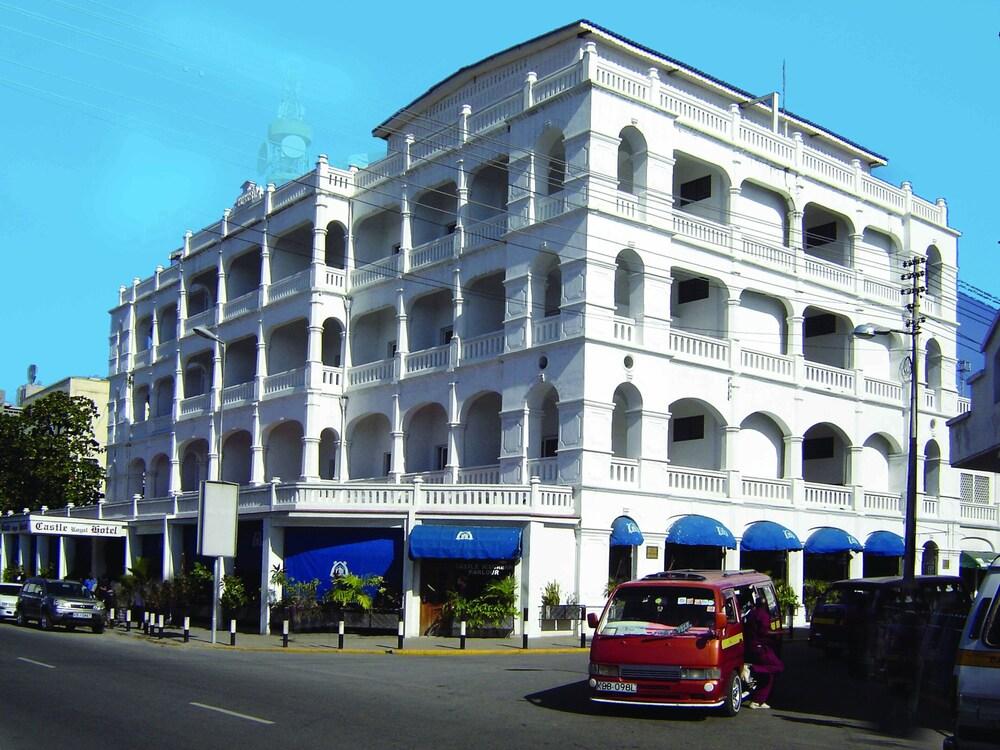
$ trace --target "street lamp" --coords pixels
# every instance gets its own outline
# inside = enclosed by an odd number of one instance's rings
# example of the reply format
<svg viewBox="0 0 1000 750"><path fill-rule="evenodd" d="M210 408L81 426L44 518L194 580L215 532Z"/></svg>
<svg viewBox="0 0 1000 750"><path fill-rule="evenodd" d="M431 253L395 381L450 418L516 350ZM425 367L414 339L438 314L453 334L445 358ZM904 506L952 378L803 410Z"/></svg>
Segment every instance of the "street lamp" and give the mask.
<svg viewBox="0 0 1000 750"><path fill-rule="evenodd" d="M226 351L225 342L217 335L204 326L196 326L190 330L198 336L216 343L220 351L220 371L219 396L216 402L216 411L218 415L218 427L216 437L216 446L217 456L215 476L215 480L222 481L222 443L223 421L223 402L224 370ZM213 598L211 625L211 642L215 645L218 622L220 592L219 591L222 579L223 561L222 557L216 557L214 569Z"/></svg>
<svg viewBox="0 0 1000 750"><path fill-rule="evenodd" d="M916 555L917 460L917 427L919 378L918 377L918 348L919 326L916 322L910 330L880 328L870 323L857 326L853 333L856 338L870 340L876 336L897 333L911 336L910 373L910 397L906 496L904 514L904 543L903 576L904 582L913 581Z"/></svg>
<svg viewBox="0 0 1000 750"><path fill-rule="evenodd" d="M221 338L204 326L196 326L191 331L198 336L214 342L220 347L220 373L219 396L216 406L218 426L216 437L216 444L217 458L215 479L222 481L222 459L223 407L222 390L224 386L224 372L226 353L226 344Z"/></svg>

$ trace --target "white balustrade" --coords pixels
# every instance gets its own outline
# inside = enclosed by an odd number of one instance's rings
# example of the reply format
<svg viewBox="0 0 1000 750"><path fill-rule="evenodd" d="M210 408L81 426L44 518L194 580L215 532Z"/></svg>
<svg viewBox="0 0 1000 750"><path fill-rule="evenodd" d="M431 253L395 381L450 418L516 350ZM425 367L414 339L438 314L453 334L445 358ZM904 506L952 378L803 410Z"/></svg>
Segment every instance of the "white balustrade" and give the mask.
<svg viewBox="0 0 1000 750"><path fill-rule="evenodd" d="M537 104L559 95L577 85L580 81L580 67L574 64L537 81L534 85L532 91L533 104Z"/></svg>
<svg viewBox="0 0 1000 750"><path fill-rule="evenodd" d="M854 271L845 267L807 254L804 259L804 269L807 276L820 279L827 284L844 288L849 288L853 287Z"/></svg>
<svg viewBox="0 0 1000 750"><path fill-rule="evenodd" d="M410 259L411 269L419 268L453 257L457 235L449 234L422 244L412 249L410 253Z"/></svg>
<svg viewBox="0 0 1000 750"><path fill-rule="evenodd" d="M386 279L394 278L401 272L402 264L402 254L395 254L382 258L375 262L352 269L350 276L352 289L355 289L380 282Z"/></svg>
<svg viewBox="0 0 1000 750"><path fill-rule="evenodd" d="M386 359L380 361L354 366L348 371L348 386L375 385L392 381L394 374L394 359Z"/></svg>
<svg viewBox="0 0 1000 750"><path fill-rule="evenodd" d="M309 291L311 287L310 269L306 269L291 276L283 278L270 284L267 296L269 303L273 303L292 296Z"/></svg>
<svg viewBox="0 0 1000 750"><path fill-rule="evenodd" d="M864 382L866 396L891 403L900 403L902 398L902 388L901 384L881 380L873 378L865 377Z"/></svg>
<svg viewBox="0 0 1000 750"><path fill-rule="evenodd" d="M533 344L538 345L555 341L560 339L561 325L561 314L547 317L535 322L533 326Z"/></svg>
<svg viewBox="0 0 1000 750"><path fill-rule="evenodd" d="M570 208L568 198L564 191L552 195L537 198L535 217L536 222L544 222L555 218L567 211Z"/></svg>
<svg viewBox="0 0 1000 750"><path fill-rule="evenodd" d="M702 495L719 496L725 496L727 492L727 476L725 472L703 469L670 466L667 471L667 485L672 490Z"/></svg>
<svg viewBox="0 0 1000 750"><path fill-rule="evenodd" d="M971 410L971 399L964 397L958 397L957 402L959 413L963 414Z"/></svg>
<svg viewBox="0 0 1000 750"><path fill-rule="evenodd" d="M503 331L484 334L473 338L462 340L461 356L462 363L468 363L492 359L503 354L504 350L505 339Z"/></svg>
<svg viewBox="0 0 1000 750"><path fill-rule="evenodd" d="M615 340L630 343L636 342L635 333L635 319L615 315L612 320L613 326L613 336Z"/></svg>
<svg viewBox="0 0 1000 750"><path fill-rule="evenodd" d="M223 404L228 406L234 404L253 401L255 392L255 383L252 381L229 386L223 389Z"/></svg>
<svg viewBox="0 0 1000 750"><path fill-rule="evenodd" d="M806 361L805 366L805 379L808 384L828 390L846 393L852 393L854 389L854 372L814 362Z"/></svg>
<svg viewBox="0 0 1000 750"><path fill-rule="evenodd" d="M901 514L902 510L902 499L900 494L896 493L864 491L864 506L866 510L889 513L893 515Z"/></svg>
<svg viewBox="0 0 1000 750"><path fill-rule="evenodd" d="M473 224L465 229L465 237L466 249L473 249L485 246L501 240L507 229L507 217L504 213L495 217Z"/></svg>
<svg viewBox="0 0 1000 750"><path fill-rule="evenodd" d="M215 324L215 306L187 318L185 322L184 330L189 333L196 327L213 327Z"/></svg>
<svg viewBox="0 0 1000 750"><path fill-rule="evenodd" d="M744 237L742 245L744 260L772 269L779 270L789 273L793 273L795 268L795 253L789 249L781 247Z"/></svg>
<svg viewBox="0 0 1000 750"><path fill-rule="evenodd" d="M960 514L962 520L996 525L997 521L997 506L965 503L961 503Z"/></svg>
<svg viewBox="0 0 1000 750"><path fill-rule="evenodd" d="M143 367L148 366L150 361L150 349L144 349L136 352L133 356L133 368L137 369Z"/></svg>
<svg viewBox="0 0 1000 750"><path fill-rule="evenodd" d="M628 75L618 70L612 69L608 66L599 64L596 73L596 83L631 98L647 101L649 96L649 79L632 75Z"/></svg>
<svg viewBox="0 0 1000 750"><path fill-rule="evenodd" d="M729 341L689 333L676 329L670 329L670 348L675 355L685 358L692 358L711 362L722 363L728 362L729 356Z"/></svg>
<svg viewBox="0 0 1000 750"><path fill-rule="evenodd" d="M181 401L180 406L180 417L184 418L203 415L208 412L210 401L210 394L206 393L186 398Z"/></svg>
<svg viewBox="0 0 1000 750"><path fill-rule="evenodd" d="M638 197L630 193L626 193L618 191L615 197L615 213L625 218L642 222L645 218L645 213Z"/></svg>
<svg viewBox="0 0 1000 750"><path fill-rule="evenodd" d="M326 267L320 277L323 283L323 288L329 290L342 292L345 287L345 270L341 269Z"/></svg>
<svg viewBox="0 0 1000 750"><path fill-rule="evenodd" d="M487 466L469 467L463 467L459 469L458 476L459 483L464 484L500 484L500 476L499 465L485 465Z"/></svg>
<svg viewBox="0 0 1000 750"><path fill-rule="evenodd" d="M673 229L675 233L687 239L692 239L702 243L716 246L729 247L731 243L731 231L729 227L686 213L681 210L674 210L673 215Z"/></svg>
<svg viewBox="0 0 1000 750"><path fill-rule="evenodd" d="M923 388L924 402L924 408L931 410L936 410L936 390L929 388Z"/></svg>
<svg viewBox="0 0 1000 750"><path fill-rule="evenodd" d="M925 496L922 502L922 518L937 518L939 511L939 502L937 498Z"/></svg>
<svg viewBox="0 0 1000 750"><path fill-rule="evenodd" d="M757 372L776 379L787 380L792 379L794 365L792 357L746 349L741 349L741 356L742 366L745 371Z"/></svg>
<svg viewBox="0 0 1000 750"><path fill-rule="evenodd" d="M223 306L223 316L226 321L251 312L257 309L258 295L258 291L254 290L226 302Z"/></svg>
<svg viewBox="0 0 1000 750"><path fill-rule="evenodd" d="M558 467L557 458L553 457L552 458L528 459L528 475L531 477L537 477L544 483L554 483L558 481Z"/></svg>
<svg viewBox="0 0 1000 750"><path fill-rule="evenodd" d="M267 376L264 380L264 395L269 396L279 392L294 389L305 387L306 368L302 367Z"/></svg>
<svg viewBox="0 0 1000 750"><path fill-rule="evenodd" d="M409 353L405 355L405 366L404 370L406 374L411 374L424 371L442 369L448 366L449 360L450 344Z"/></svg>
<svg viewBox="0 0 1000 750"><path fill-rule="evenodd" d="M321 373L322 385L327 388L333 387L338 388L342 385L342 378L343 370L339 367L324 366Z"/></svg>
<svg viewBox="0 0 1000 750"><path fill-rule="evenodd" d="M852 505L852 492L850 488L839 486L814 483L805 483L805 501L807 505L816 505L831 508L850 509Z"/></svg>
<svg viewBox="0 0 1000 750"><path fill-rule="evenodd" d="M638 461L634 459L612 458L610 464L610 468L609 479L613 482L627 484L637 484L639 476L639 465Z"/></svg>
<svg viewBox="0 0 1000 750"><path fill-rule="evenodd" d="M776 502L789 502L791 498L791 484L789 479L778 479L747 477L742 477L742 494L745 499L753 501Z"/></svg>

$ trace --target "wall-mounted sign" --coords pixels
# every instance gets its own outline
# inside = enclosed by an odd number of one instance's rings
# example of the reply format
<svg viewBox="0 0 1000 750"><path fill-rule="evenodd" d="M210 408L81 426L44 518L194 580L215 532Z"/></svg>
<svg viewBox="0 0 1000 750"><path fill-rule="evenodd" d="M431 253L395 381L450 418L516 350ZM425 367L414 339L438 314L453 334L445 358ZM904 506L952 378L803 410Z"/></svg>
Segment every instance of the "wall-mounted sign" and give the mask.
<svg viewBox="0 0 1000 750"><path fill-rule="evenodd" d="M0 530L4 533L25 533L29 534L113 538L125 537L127 525L123 522L51 516L30 515L26 518L21 518L0 523Z"/></svg>
<svg viewBox="0 0 1000 750"><path fill-rule="evenodd" d="M646 553L646 559L653 560L659 559L659 547L653 545L649 545L645 547Z"/></svg>

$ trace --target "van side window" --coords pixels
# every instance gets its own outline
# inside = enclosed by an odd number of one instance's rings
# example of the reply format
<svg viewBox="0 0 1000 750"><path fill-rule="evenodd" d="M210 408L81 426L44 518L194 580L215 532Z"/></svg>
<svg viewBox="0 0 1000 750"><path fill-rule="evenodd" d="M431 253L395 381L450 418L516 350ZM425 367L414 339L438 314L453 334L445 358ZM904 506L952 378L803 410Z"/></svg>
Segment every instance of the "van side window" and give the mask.
<svg viewBox="0 0 1000 750"><path fill-rule="evenodd" d="M989 609L992 599L988 597L981 600L970 622L968 637L972 640L978 640L981 636L984 619Z"/></svg>
<svg viewBox="0 0 1000 750"><path fill-rule="evenodd" d="M983 640L986 645L993 648L1000 648L1000 598L995 597Z"/></svg>
<svg viewBox="0 0 1000 750"><path fill-rule="evenodd" d="M724 603L724 607L727 623L738 623L737 606L735 598L731 596L726 596Z"/></svg>
<svg viewBox="0 0 1000 750"><path fill-rule="evenodd" d="M741 620L745 621L750 612L754 606L754 599L751 585L746 585L736 589L735 592L741 616Z"/></svg>
<svg viewBox="0 0 1000 750"><path fill-rule="evenodd" d="M759 587L758 594L762 591L767 603L768 609L771 616L775 618L780 616L779 607L778 602L773 587L769 585Z"/></svg>

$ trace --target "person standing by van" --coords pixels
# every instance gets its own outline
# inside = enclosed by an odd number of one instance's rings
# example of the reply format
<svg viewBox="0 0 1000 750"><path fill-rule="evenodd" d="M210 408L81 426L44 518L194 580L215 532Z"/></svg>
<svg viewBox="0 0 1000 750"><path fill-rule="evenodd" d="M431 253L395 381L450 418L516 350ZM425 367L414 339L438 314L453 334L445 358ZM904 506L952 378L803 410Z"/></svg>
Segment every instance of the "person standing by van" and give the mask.
<svg viewBox="0 0 1000 750"><path fill-rule="evenodd" d="M756 683L749 705L750 709L771 708L766 702L774 685L775 676L783 671L784 667L774 648L776 637L771 628L771 619L766 599L763 595L758 595L756 605L748 615L744 624L744 635L746 660L750 663Z"/></svg>

